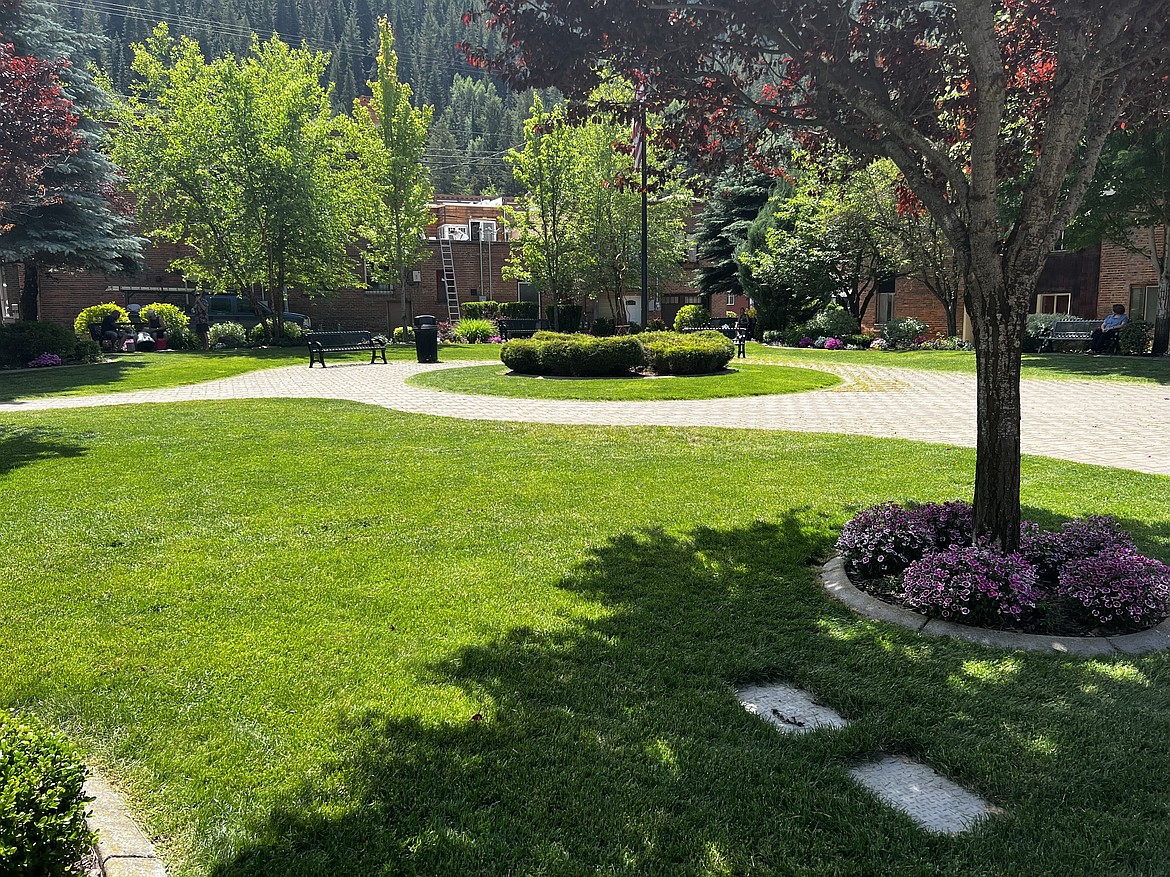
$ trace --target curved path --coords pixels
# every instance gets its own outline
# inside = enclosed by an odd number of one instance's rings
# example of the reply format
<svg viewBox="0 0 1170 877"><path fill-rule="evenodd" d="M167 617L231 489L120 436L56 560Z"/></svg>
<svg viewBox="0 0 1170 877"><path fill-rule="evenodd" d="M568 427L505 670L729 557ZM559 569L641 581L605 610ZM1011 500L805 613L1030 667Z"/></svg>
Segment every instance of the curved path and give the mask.
<svg viewBox="0 0 1170 877"><path fill-rule="evenodd" d="M839 375L845 383L830 389L790 395L689 401L586 402L457 395L408 386L404 379L421 371L476 365L471 362L424 365L396 362L387 365L358 363L311 369L302 365L263 370L221 380L173 388L93 396L61 397L0 404L0 413L142 403L265 398L325 398L349 400L409 412L467 419L585 425L701 426L836 433L898 438L971 447L975 444L975 378L970 375L873 366L788 361L781 364L820 369ZM1025 453L1170 476L1170 386L1106 381L1026 380L1022 382L1023 412L1022 446Z"/></svg>

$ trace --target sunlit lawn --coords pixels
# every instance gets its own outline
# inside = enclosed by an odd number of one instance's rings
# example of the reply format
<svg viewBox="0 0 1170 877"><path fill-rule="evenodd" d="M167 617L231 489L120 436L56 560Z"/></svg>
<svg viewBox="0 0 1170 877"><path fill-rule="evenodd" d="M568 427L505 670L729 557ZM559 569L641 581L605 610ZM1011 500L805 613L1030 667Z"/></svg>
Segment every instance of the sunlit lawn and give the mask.
<svg viewBox="0 0 1170 877"><path fill-rule="evenodd" d="M1022 377L1037 379L1100 379L1170 384L1170 357L1090 356L1066 353L1023 354ZM976 371L975 353L966 351L830 351L748 344L749 359L758 361L805 362L815 363L820 362L907 368L923 370L966 373L974 375Z"/></svg>
<svg viewBox="0 0 1170 877"><path fill-rule="evenodd" d="M703 399L796 393L825 388L839 383L839 378L822 371L749 363L739 359L719 374L682 377L649 377L566 379L513 374L504 365L482 366L426 372L409 378L407 383L426 388L459 393L545 399L612 400L634 401Z"/></svg>
<svg viewBox="0 0 1170 877"><path fill-rule="evenodd" d="M54 396L99 394L165 388L225 378L261 369L292 365L308 365L307 350L302 347L187 352L175 351L110 355L104 363L41 369L25 369L0 372L0 402ZM442 360L465 360L499 359L498 345L444 345L439 349ZM417 354L413 345L393 345L387 348L387 358L393 360L414 360ZM369 360L369 353L335 353L326 355L326 363Z"/></svg>
<svg viewBox="0 0 1170 877"><path fill-rule="evenodd" d="M133 419L114 409L20 414L0 425L0 474L5 550L0 561L0 705L29 709L63 728L126 790L176 875L573 874L1160 874L1170 845L1170 656L1085 659L994 651L863 621L823 596L810 563L827 556L838 528L854 509L884 499L946 499L971 495L972 451L898 441L705 429L587 428L467 422L412 416L342 402L281 401L145 406ZM1146 551L1170 560L1169 479L1026 458L1024 496L1029 515L1046 520L1101 511L1119 515ZM845 769L880 752L913 754L1002 807L1003 813L972 834L955 838L930 835L853 786ZM731 686L766 679L800 684L853 721L846 730L788 738L737 706Z"/></svg>

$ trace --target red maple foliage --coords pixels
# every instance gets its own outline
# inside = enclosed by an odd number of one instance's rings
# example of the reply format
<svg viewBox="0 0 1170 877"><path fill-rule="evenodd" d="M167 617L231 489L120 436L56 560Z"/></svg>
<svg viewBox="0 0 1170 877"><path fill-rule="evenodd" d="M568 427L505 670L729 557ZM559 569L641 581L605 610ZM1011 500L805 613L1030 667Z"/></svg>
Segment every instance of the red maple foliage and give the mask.
<svg viewBox="0 0 1170 877"><path fill-rule="evenodd" d="M0 42L0 220L9 205L36 196L38 179L45 168L57 162L77 148L79 141L76 131L77 117L72 111L72 103L64 96L58 76L63 64L17 55L11 43Z"/></svg>

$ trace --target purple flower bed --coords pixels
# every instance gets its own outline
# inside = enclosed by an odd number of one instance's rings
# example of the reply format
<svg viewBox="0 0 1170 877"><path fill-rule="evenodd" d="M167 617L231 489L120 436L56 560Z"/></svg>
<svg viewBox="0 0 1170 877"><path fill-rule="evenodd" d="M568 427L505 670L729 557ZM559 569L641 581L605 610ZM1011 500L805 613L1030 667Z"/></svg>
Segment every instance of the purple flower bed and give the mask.
<svg viewBox="0 0 1170 877"><path fill-rule="evenodd" d="M1033 522L1023 522L1019 552L1005 555L985 545L973 545L973 509L968 502L950 502L908 508L888 502L863 510L845 525L837 544L848 574L864 589L932 616L979 625L1064 633L1110 633L1147 628L1170 614L1170 567L1138 553L1131 537L1109 516L1092 516L1065 522L1059 531L1045 531Z"/></svg>
<svg viewBox="0 0 1170 877"><path fill-rule="evenodd" d="M39 355L27 364L29 368L37 368L57 366L62 365L62 359L56 354L46 352Z"/></svg>

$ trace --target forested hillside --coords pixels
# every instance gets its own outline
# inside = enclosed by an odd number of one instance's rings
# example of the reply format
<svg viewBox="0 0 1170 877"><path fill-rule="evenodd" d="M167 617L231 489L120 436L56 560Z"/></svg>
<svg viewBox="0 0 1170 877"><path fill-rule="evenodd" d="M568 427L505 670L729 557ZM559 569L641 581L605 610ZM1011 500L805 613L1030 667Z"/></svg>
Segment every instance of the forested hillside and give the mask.
<svg viewBox="0 0 1170 877"><path fill-rule="evenodd" d="M531 95L515 95L468 66L454 47L458 40L467 38L461 17L471 0L56 0L62 19L82 31L107 37L94 60L109 73L118 89L125 89L129 77L130 45L145 38L159 21L166 21L172 32L197 38L208 56L246 51L253 32L265 38L275 33L294 46L306 41L311 48L332 53L329 75L335 87L334 98L338 109L347 109L357 95L367 94L379 16L387 16L396 36L400 78L412 85L418 102L436 106L427 156L436 191L451 193L512 192L516 186L502 156L507 149L522 142L522 123L531 104Z"/></svg>

